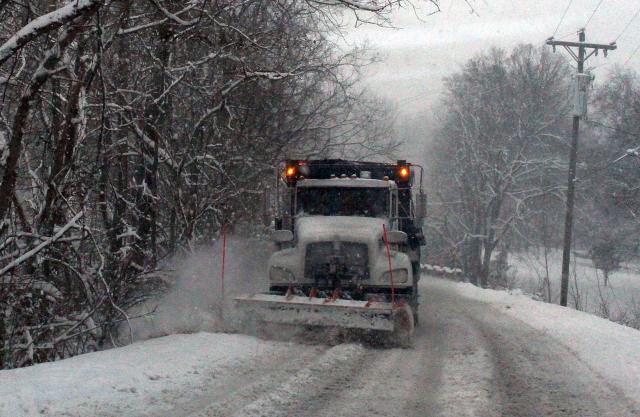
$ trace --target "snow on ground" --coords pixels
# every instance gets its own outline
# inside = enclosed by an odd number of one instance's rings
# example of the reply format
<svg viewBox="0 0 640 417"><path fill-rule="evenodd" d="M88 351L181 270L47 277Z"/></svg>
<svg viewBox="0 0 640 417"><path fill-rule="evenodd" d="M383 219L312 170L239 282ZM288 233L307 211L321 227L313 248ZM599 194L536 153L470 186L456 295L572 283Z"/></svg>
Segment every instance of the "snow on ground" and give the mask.
<svg viewBox="0 0 640 417"><path fill-rule="evenodd" d="M273 416L277 415L292 402L292 398L301 397L313 387L321 385L323 378L335 372L335 368L341 364L353 363L359 356L363 355L364 350L363 346L352 344L343 344L332 348L323 355L319 355L315 360L301 364L298 372L294 373L281 384L274 386L272 391L266 392L247 404L238 404L239 410L233 413L233 417L250 417Z"/></svg>
<svg viewBox="0 0 640 417"><path fill-rule="evenodd" d="M610 282L608 286L604 287L604 277L602 271L595 269L591 260L572 256L571 265L571 274L569 292L569 305L588 312L636 327L640 325L640 266L632 263L623 264L620 269L610 273ZM512 286L523 289L527 294L538 294L545 299L545 294L541 290L543 277L549 276L551 284L551 300L555 303L559 303L562 253L558 250L549 250L546 263L542 249L538 254L534 251L517 253L510 256L509 263L511 268L510 273L514 279Z"/></svg>
<svg viewBox="0 0 640 417"><path fill-rule="evenodd" d="M516 318L553 338L570 350L581 360L606 380L618 386L631 398L640 399L640 331L620 325L594 315L553 304L533 300L517 290L512 293L479 288L467 283L455 283L442 281L436 285L453 286L458 293L465 297L489 303L493 307L512 317Z"/></svg>
<svg viewBox="0 0 640 417"><path fill-rule="evenodd" d="M248 336L208 333L199 333L187 335L173 335L137 343L125 347L82 355L66 360L18 369L0 371L0 416L14 417L29 416L87 416L156 415L153 410L163 410L169 406L163 400L167 392L181 390L187 387L189 391L195 391L215 378L223 378L234 366L249 362L258 356L269 355L275 350L288 349L288 343L267 342ZM166 402L175 402L175 397L167 397Z"/></svg>
<svg viewBox="0 0 640 417"><path fill-rule="evenodd" d="M414 349L370 349L365 346L344 343L333 347L261 340L253 337L220 333L202 333L166 336L111 350L81 355L70 359L13 370L0 371L0 416L15 417L147 416L164 417L181 415L234 416L283 415L289 409L332 411L321 415L359 415L346 413L338 414L329 409L336 394L342 405L352 403L355 410L364 405L358 399L378 400L374 408L382 408L387 400L391 409L398 404L410 404L414 412L407 414L382 413L378 415L424 415L423 411L435 407L447 415L492 415L456 412L462 407L508 410L515 394L507 386L515 381L522 384L520 393L528 393L530 381L556 381L554 371L568 372L574 383L584 375L583 391L566 389L574 398L574 406L593 384L618 387L605 398L617 399L615 391L636 401L640 401L640 331L579 311L533 300L518 292L485 290L466 284L427 277L422 284L424 300L420 333ZM504 397L490 397L494 386L502 385ZM484 392L487 396L465 398L464 393ZM533 409L531 398L525 396L524 409ZM464 403L448 414L450 403ZM553 364L569 363L566 370ZM438 299L428 303L430 293ZM549 403L550 410L561 405ZM388 383L395 387L391 396Z"/></svg>

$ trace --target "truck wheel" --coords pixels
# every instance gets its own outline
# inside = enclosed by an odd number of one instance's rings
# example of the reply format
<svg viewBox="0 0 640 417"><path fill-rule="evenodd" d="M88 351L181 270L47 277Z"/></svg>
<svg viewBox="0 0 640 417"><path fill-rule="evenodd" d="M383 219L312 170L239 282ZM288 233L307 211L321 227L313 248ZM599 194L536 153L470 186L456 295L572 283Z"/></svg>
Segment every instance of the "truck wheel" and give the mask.
<svg viewBox="0 0 640 417"><path fill-rule="evenodd" d="M420 279L421 269L420 262L418 261L416 262L412 262L412 270L414 278L414 284L418 284L417 283Z"/></svg>

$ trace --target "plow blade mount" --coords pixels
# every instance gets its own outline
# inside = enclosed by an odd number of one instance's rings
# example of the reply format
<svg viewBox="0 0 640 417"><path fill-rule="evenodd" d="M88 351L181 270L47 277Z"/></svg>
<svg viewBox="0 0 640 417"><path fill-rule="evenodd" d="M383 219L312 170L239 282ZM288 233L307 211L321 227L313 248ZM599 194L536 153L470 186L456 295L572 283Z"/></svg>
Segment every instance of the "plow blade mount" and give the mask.
<svg viewBox="0 0 640 417"><path fill-rule="evenodd" d="M286 324L335 327L387 331L391 332L407 325L406 314L412 318L409 306L394 307L392 303L359 301L340 299L313 298L302 296L288 296L265 294L254 294L235 298L237 306L242 310L252 315L259 320L266 322ZM404 330L413 333L412 319L409 328Z"/></svg>

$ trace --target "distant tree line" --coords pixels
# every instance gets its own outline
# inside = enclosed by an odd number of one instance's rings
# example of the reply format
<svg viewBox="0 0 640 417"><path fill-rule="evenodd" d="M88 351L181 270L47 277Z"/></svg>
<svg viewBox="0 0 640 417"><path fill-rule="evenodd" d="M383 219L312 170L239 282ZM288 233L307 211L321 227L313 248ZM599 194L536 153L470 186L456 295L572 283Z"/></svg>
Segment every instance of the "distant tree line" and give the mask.
<svg viewBox="0 0 640 417"><path fill-rule="evenodd" d="M472 282L486 287L500 285L498 269L508 253L534 247L561 248L564 223L564 205L570 136L570 79L574 71L560 54L553 54L548 48L523 45L510 51L492 49L469 60L459 72L446 80L446 92L439 106L437 133L427 153L432 193L431 217L429 222L429 256L433 262L461 267ZM579 150L574 248L592 259L595 267L605 272L605 284L609 272L617 268L623 260L631 260L639 255L640 199L640 82L637 74L629 69L616 68L591 91L588 116L582 126ZM551 291L547 279L545 291Z"/></svg>
<svg viewBox="0 0 640 417"><path fill-rule="evenodd" d="M364 156L386 154L398 144L388 139L391 123L388 105L371 97L358 83L360 66L368 62L364 50L335 48L343 13L351 13L361 22L382 23L399 1L313 0L232 0L64 1L0 1L0 368L9 368L62 358L116 343L115 328L131 319L129 311L166 287L161 261L216 237L224 223L258 223L262 194L273 184L275 162L289 155L325 156L349 153Z"/></svg>

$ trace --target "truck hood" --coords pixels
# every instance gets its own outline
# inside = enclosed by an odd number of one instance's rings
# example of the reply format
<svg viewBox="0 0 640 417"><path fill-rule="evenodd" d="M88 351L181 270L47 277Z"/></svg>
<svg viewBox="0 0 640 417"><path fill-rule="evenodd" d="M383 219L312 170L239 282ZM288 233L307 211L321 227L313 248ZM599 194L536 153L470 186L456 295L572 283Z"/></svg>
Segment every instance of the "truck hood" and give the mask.
<svg viewBox="0 0 640 417"><path fill-rule="evenodd" d="M388 226L388 219L380 218L339 216L306 216L295 219L296 243L294 247L289 247L273 253L269 262L269 271L273 267L288 270L292 275L292 280L283 280L277 281L270 278L270 285L286 286L293 282L309 284L314 283L311 278L304 275L305 254L308 244L318 242L336 241L362 243L368 245L370 272L371 279L369 282L369 286L389 286L389 280L383 276L389 269L389 259L381 244L383 233L383 225ZM408 255L396 250L390 250L392 269L404 269L408 270L407 281L397 284L403 287L412 286L411 264Z"/></svg>
<svg viewBox="0 0 640 417"><path fill-rule="evenodd" d="M365 243L371 245L376 245L378 241L382 239L383 233L383 225L388 226L388 219L351 216L309 216L296 219L296 227L295 227L298 243L306 244L311 242L330 241L344 241Z"/></svg>

